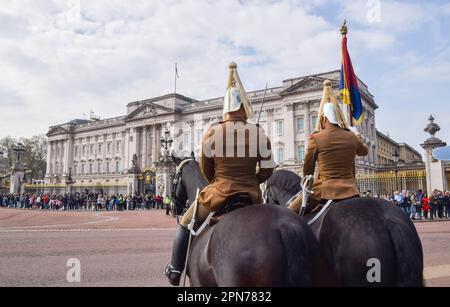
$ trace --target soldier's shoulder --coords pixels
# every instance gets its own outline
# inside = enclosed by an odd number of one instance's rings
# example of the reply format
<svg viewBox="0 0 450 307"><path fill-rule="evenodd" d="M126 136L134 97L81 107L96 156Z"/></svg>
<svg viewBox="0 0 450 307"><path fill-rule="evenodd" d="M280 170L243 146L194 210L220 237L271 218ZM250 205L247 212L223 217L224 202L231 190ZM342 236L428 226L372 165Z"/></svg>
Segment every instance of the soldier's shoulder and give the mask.
<svg viewBox="0 0 450 307"><path fill-rule="evenodd" d="M314 131L310 134L309 139L313 139L321 135L321 131L318 131L316 130Z"/></svg>

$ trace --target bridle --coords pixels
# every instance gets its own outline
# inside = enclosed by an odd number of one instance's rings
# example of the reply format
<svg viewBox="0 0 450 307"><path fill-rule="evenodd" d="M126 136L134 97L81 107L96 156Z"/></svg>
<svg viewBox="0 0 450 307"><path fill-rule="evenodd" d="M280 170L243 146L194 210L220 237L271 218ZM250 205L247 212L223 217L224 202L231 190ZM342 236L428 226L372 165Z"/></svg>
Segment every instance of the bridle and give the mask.
<svg viewBox="0 0 450 307"><path fill-rule="evenodd" d="M175 215L178 215L176 209L175 210L176 204L176 197L178 186L180 183L181 185L182 177L182 171L184 166L188 163L195 160L194 159L190 158L189 158L184 160L177 166L174 176L173 174L172 185L172 190L171 194L172 208L175 212Z"/></svg>

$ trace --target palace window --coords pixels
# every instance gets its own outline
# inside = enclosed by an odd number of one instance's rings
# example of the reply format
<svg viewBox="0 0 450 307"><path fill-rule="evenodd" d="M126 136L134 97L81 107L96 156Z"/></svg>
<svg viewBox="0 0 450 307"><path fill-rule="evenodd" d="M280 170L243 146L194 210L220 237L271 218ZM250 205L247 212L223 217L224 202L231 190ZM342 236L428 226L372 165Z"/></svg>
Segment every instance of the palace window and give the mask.
<svg viewBox="0 0 450 307"><path fill-rule="evenodd" d="M98 154L102 154L102 144L98 144Z"/></svg>
<svg viewBox="0 0 450 307"><path fill-rule="evenodd" d="M107 162L106 165L106 173L108 173L109 175L110 171L110 162Z"/></svg>
<svg viewBox="0 0 450 307"><path fill-rule="evenodd" d="M315 115L310 119L312 119L311 122L312 125L311 130L314 131L316 129L318 117L319 116Z"/></svg>
<svg viewBox="0 0 450 307"><path fill-rule="evenodd" d="M78 147L75 147L75 151L74 156L77 157L78 157Z"/></svg>
<svg viewBox="0 0 450 307"><path fill-rule="evenodd" d="M283 136L283 120L279 120L277 121L276 122L277 136Z"/></svg>
<svg viewBox="0 0 450 307"><path fill-rule="evenodd" d="M119 175L120 169L119 161L116 161L115 171L117 175L118 173Z"/></svg>
<svg viewBox="0 0 450 307"><path fill-rule="evenodd" d="M199 144L200 144L202 140L202 136L203 132L202 130L197 130L196 133L196 143Z"/></svg>
<svg viewBox="0 0 450 307"><path fill-rule="evenodd" d="M189 147L190 143L190 132L188 131L184 133L183 141L183 145L186 147Z"/></svg>
<svg viewBox="0 0 450 307"><path fill-rule="evenodd" d="M82 148L82 155L85 156L86 152L86 145L83 145Z"/></svg>
<svg viewBox="0 0 450 307"><path fill-rule="evenodd" d="M90 155L93 155L94 153L94 146L92 143L90 146Z"/></svg>
<svg viewBox="0 0 450 307"><path fill-rule="evenodd" d="M121 142L119 141L117 141L116 144L116 152L119 153L120 151L120 146Z"/></svg>
<svg viewBox="0 0 450 307"><path fill-rule="evenodd" d="M303 145L299 145L297 149L298 160L304 160L305 154L305 146Z"/></svg>
<svg viewBox="0 0 450 307"><path fill-rule="evenodd" d="M284 161L284 148L280 147L279 149L278 147L277 154L277 162L280 163Z"/></svg>
<svg viewBox="0 0 450 307"><path fill-rule="evenodd" d="M304 130L304 117L299 117L296 119L296 123L297 133L299 132L303 132Z"/></svg>
<svg viewBox="0 0 450 307"><path fill-rule="evenodd" d="M92 175L93 171L93 166L91 162L89 165L89 174Z"/></svg>
<svg viewBox="0 0 450 307"><path fill-rule="evenodd" d="M97 167L97 173L100 174L101 172L101 162L98 162Z"/></svg>
<svg viewBox="0 0 450 307"><path fill-rule="evenodd" d="M107 153L110 154L111 152L111 143L107 143Z"/></svg>

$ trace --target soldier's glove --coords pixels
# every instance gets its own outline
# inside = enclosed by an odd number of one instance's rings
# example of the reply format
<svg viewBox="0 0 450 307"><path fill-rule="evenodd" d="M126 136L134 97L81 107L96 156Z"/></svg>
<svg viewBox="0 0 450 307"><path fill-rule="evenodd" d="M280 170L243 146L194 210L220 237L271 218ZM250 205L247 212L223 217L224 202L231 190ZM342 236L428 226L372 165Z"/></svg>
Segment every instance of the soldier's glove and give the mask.
<svg viewBox="0 0 450 307"><path fill-rule="evenodd" d="M361 135L357 130L356 127L352 126L348 127L348 129L356 135L356 136Z"/></svg>

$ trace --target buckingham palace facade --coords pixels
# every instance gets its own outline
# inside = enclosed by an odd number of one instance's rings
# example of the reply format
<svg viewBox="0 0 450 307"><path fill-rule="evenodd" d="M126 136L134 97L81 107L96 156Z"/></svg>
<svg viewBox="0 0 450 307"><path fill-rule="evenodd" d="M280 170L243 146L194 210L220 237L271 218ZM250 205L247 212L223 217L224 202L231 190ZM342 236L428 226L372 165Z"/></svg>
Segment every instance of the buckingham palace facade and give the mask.
<svg viewBox="0 0 450 307"><path fill-rule="evenodd" d="M219 98L199 101L177 94L170 94L164 96L128 103L126 115L108 119L74 120L68 123L51 127L47 133L48 139L47 171L45 181L46 190L52 192L63 191L92 191L106 193L140 193L145 192L169 194L170 176L174 171L174 166L165 158L167 153L161 145L162 138L169 137L174 140L170 149L188 155L193 151L198 157L204 132L213 124L222 120L223 98ZM339 70L319 74L284 80L281 87L268 88L260 117L260 123L272 141L273 154L279 168L290 169L301 173L303 160L308 139L317 123L318 111L325 80L331 80L336 95L339 87ZM378 107L364 82L359 81L363 104L366 113L364 121L358 128L363 135L369 148L369 156L357 158L357 173L374 173L377 162L377 137L375 121L375 111ZM260 90L248 93L256 114L250 121L256 122L265 90Z"/></svg>

